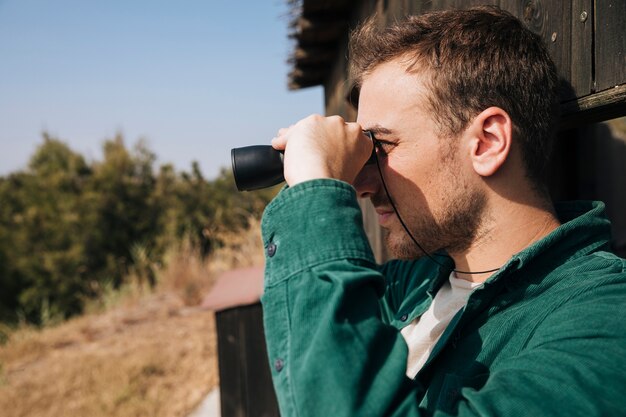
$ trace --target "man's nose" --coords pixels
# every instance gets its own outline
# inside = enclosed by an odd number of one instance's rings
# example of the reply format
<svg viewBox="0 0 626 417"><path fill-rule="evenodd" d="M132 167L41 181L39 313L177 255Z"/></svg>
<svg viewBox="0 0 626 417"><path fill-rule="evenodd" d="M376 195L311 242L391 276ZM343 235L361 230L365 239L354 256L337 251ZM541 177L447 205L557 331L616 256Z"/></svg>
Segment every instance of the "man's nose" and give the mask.
<svg viewBox="0 0 626 417"><path fill-rule="evenodd" d="M367 198L377 193L380 183L379 173L375 164L369 164L364 166L357 176L354 182L354 188L356 189L358 197L363 198Z"/></svg>

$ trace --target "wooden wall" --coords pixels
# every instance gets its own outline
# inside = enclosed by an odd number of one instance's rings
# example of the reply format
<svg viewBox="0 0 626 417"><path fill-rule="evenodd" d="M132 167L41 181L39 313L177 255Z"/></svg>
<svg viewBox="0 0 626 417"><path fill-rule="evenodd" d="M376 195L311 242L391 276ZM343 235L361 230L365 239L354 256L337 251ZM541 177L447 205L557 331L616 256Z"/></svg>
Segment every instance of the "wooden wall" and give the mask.
<svg viewBox="0 0 626 417"><path fill-rule="evenodd" d="M374 13L380 16L382 25L401 18L405 15L452 8L465 8L476 5L487 4L497 5L518 17L532 30L544 39L564 81L572 88L563 92L563 101L580 98L626 84L626 2L622 0L604 0L595 2L591 0L417 0L367 0L356 3L352 18L353 25ZM344 43L340 48L335 65L344 65L346 51ZM329 79L325 85L327 91L337 88L336 79Z"/></svg>
<svg viewBox="0 0 626 417"><path fill-rule="evenodd" d="M356 1L351 17L352 27L375 13L379 16L380 24L385 25L406 15L451 8L463 8L483 4L498 5L518 17L532 30L543 38L557 66L562 82L562 131L571 136L580 137L571 129L580 128L588 135L594 130L587 127L594 123L626 115L626 1L621 0L368 0ZM348 120L356 120L356 109L347 101L352 83L347 74L347 35L339 45L331 74L324 83L326 114L340 114ZM381 240L383 233L376 223L376 217L368 202L363 201L365 227L378 260L387 259ZM569 176L562 176L563 183L552 185L556 195L562 194L559 189L577 189L576 184L571 184L574 178L585 181L582 171L589 175L588 169L557 157L555 169L570 172ZM611 173L593 173L596 182L612 181L610 175L626 175L618 170ZM594 137L587 137L587 142L573 141L569 144L566 137L559 140L567 146L585 147ZM594 195L568 193L569 198L598 198ZM613 212L626 213L626 203L617 202L619 209ZM617 168L626 166L625 160L616 163Z"/></svg>

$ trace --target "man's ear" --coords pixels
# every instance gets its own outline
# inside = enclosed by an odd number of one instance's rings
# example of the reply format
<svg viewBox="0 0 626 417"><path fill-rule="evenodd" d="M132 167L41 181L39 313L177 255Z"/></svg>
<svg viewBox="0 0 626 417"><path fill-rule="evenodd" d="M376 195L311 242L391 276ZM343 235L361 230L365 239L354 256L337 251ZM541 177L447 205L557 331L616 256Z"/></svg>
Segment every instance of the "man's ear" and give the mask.
<svg viewBox="0 0 626 417"><path fill-rule="evenodd" d="M511 119L507 112L498 107L490 107L479 114L474 118L465 133L469 135L469 140L472 164L475 172L484 177L493 175L497 172L507 159L511 150L512 134L513 127Z"/></svg>

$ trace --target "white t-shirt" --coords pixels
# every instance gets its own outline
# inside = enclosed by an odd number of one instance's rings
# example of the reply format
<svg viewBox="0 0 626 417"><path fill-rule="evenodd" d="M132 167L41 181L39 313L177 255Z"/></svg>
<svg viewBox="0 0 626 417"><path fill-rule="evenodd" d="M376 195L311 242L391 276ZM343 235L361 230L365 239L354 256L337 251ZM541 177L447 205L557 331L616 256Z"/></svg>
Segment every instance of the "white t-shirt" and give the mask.
<svg viewBox="0 0 626 417"><path fill-rule="evenodd" d="M454 316L466 303L473 290L482 285L482 283L475 283L457 278L453 271L448 280L439 290L435 296L429 308L422 316L417 318L401 330L409 350L406 373L409 378L413 379L426 362L433 348Z"/></svg>

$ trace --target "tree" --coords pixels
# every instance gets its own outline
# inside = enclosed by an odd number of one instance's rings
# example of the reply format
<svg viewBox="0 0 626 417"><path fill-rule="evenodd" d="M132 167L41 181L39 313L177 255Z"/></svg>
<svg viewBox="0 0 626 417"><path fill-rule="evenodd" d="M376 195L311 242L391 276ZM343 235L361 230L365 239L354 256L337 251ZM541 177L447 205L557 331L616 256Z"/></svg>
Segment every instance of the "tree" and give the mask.
<svg viewBox="0 0 626 417"><path fill-rule="evenodd" d="M33 155L26 171L15 173L0 179L0 321L16 321L20 316L31 323L44 323L54 318L64 318L81 312L85 298L98 296L98 288L123 285L132 267L154 285L155 275L151 265L163 263L166 250L182 240L188 240L205 255L221 244L221 231L235 231L247 226L250 217L258 217L277 189L248 193L237 193L230 170L223 170L215 181L208 181L203 175L198 164L193 162L190 172L177 173L171 165L165 165L155 174L155 156L142 141L129 150L119 134L103 143L103 160L89 163L61 141L44 134L44 139Z"/></svg>

